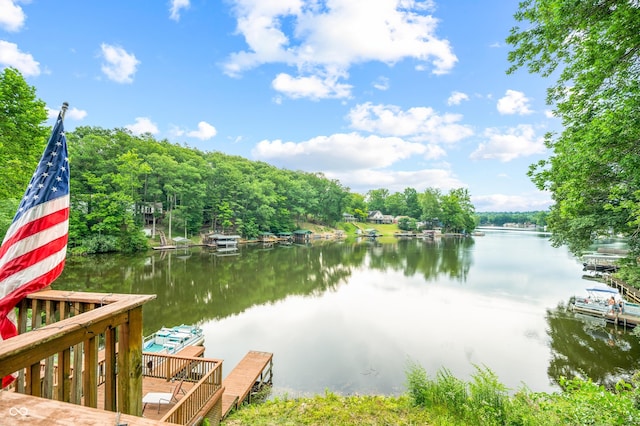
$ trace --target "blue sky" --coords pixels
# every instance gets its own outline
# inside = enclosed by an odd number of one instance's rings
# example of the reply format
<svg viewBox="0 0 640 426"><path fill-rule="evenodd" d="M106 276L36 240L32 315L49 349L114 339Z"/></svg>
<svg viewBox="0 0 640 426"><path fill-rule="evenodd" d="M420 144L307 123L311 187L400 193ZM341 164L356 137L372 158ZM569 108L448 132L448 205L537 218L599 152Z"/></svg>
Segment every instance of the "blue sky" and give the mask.
<svg viewBox="0 0 640 426"><path fill-rule="evenodd" d="M551 202L549 194L538 191L526 175L529 165L550 156L543 143L544 133L561 129L545 102L545 89L551 82L522 70L507 76L509 46L504 41L513 25L518 1L346 0L181 0L148 2L113 0L103 3L83 0L0 0L0 67L17 67L55 116L63 101L71 104L64 123L67 131L79 126L128 129L205 151L217 151L269 163L281 168L324 173L355 192L366 193L369 189L387 188L392 194L411 186L420 192L427 188L468 188L477 211L511 211L546 210Z"/></svg>

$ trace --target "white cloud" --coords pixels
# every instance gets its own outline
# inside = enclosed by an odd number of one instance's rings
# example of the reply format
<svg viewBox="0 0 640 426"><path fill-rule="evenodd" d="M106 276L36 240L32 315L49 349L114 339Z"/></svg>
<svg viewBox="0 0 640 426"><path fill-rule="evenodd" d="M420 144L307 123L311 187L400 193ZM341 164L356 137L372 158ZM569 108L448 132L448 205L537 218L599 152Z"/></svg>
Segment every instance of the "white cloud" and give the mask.
<svg viewBox="0 0 640 426"><path fill-rule="evenodd" d="M141 135L147 133L154 134L158 134L159 132L156 124L152 122L149 118L145 117L137 117L135 124L131 124L125 125L125 128L131 131L135 135Z"/></svg>
<svg viewBox="0 0 640 426"><path fill-rule="evenodd" d="M425 146L426 150L425 153L424 158L428 160L434 160L439 158L444 157L447 155L446 151L441 147L439 145L429 144Z"/></svg>
<svg viewBox="0 0 640 426"><path fill-rule="evenodd" d="M224 65L227 75L236 76L249 69L268 63L281 63L294 67L304 75L336 75L346 79L348 69L354 64L374 61L392 64L408 59L418 60L422 68L429 69L435 74L449 73L457 61L449 42L436 36L438 20L429 14L432 2L386 0L334 0L330 2L291 0L235 0L237 20L237 32L242 35L248 46L247 50L233 53ZM298 97L305 96L310 92L303 91ZM346 97L348 92L334 92ZM291 29L286 34L283 28Z"/></svg>
<svg viewBox="0 0 640 426"><path fill-rule="evenodd" d="M88 114L85 110L81 110L74 107L70 109L66 113L65 117L69 117L70 119L77 120L81 120L85 118Z"/></svg>
<svg viewBox="0 0 640 426"><path fill-rule="evenodd" d="M137 67L140 63L133 54L126 52L123 48L102 43L101 48L102 54L105 61L101 68L110 80L120 83L133 83L133 75L137 72Z"/></svg>
<svg viewBox="0 0 640 426"><path fill-rule="evenodd" d="M23 27L26 17L21 7L17 5L18 1L8 0L0 0L0 28L9 32L14 32L19 31Z"/></svg>
<svg viewBox="0 0 640 426"><path fill-rule="evenodd" d="M545 117L548 118L555 118L555 113L551 110L545 110L544 113Z"/></svg>
<svg viewBox="0 0 640 426"><path fill-rule="evenodd" d="M32 76L38 76L40 73L40 63L34 60L31 54L20 52L17 45L0 39L0 65L2 68L7 67L13 67L20 71L25 77Z"/></svg>
<svg viewBox="0 0 640 426"><path fill-rule="evenodd" d="M354 171L360 169L371 169L388 167L396 162L410 157L417 154L424 154L426 150L425 146L421 144L408 142L396 137L363 136L357 133L341 134L326 136L319 136L303 142L284 142L280 140L269 141L265 140L258 143L252 150L252 155L254 159L268 162L280 167L310 171Z"/></svg>
<svg viewBox="0 0 640 426"><path fill-rule="evenodd" d="M520 125L516 127L508 129L506 132L502 132L498 129L494 128L485 129L484 135L489 141L485 143L481 143L475 151L470 156L471 159L497 159L503 162L507 162L515 159L519 157L523 157L535 154L541 154L545 152L544 137L537 137L532 126L528 125Z"/></svg>
<svg viewBox="0 0 640 426"><path fill-rule="evenodd" d="M272 87L277 91L291 98L309 98L315 100L329 98L341 98L349 96L352 86L338 83L336 77L330 77L323 79L319 76L297 77L293 77L285 73L281 73L272 81Z"/></svg>
<svg viewBox="0 0 640 426"><path fill-rule="evenodd" d="M428 188L435 188L445 191L456 188L467 187L449 169L427 169L412 171L400 171L363 169L363 170L336 172L328 172L324 174L329 178L338 180L353 192L365 193L371 189L384 188L388 189L391 193L396 192L402 192L405 188L410 187L416 189L416 191L421 192Z"/></svg>
<svg viewBox="0 0 640 426"><path fill-rule="evenodd" d="M487 195L471 196L471 200L477 212L501 212L524 211L545 211L553 204L549 193L541 191L520 195L491 194Z"/></svg>
<svg viewBox="0 0 640 426"><path fill-rule="evenodd" d="M196 138L202 140L207 140L213 138L217 133L216 128L208 123L202 121L198 123L198 130L187 132L187 136Z"/></svg>
<svg viewBox="0 0 640 426"><path fill-rule="evenodd" d="M188 9L190 5L190 0L171 0L170 15L170 19L177 21L179 21L180 17L180 10L183 9Z"/></svg>
<svg viewBox="0 0 640 426"><path fill-rule="evenodd" d="M499 99L497 103L497 110L502 114L515 114L524 115L532 113L533 111L529 109L529 99L525 96L523 92L512 90L507 90L505 96Z"/></svg>
<svg viewBox="0 0 640 426"><path fill-rule="evenodd" d="M462 101L466 101L469 100L469 96L466 94L462 92L454 91L448 99L446 103L450 106L455 105L459 105Z"/></svg>
<svg viewBox="0 0 640 426"><path fill-rule="evenodd" d="M431 108L425 107L415 107L404 111L400 107L392 105L374 105L370 103L358 104L349 112L348 117L351 122L350 127L359 130L393 136L408 137L415 141L427 141L433 143L452 143L473 135L471 127L457 123L463 118L458 114L446 114L440 115Z"/></svg>
<svg viewBox="0 0 640 426"><path fill-rule="evenodd" d="M380 76L373 83L373 87L379 90L384 91L388 90L390 86L388 78Z"/></svg>
<svg viewBox="0 0 640 426"><path fill-rule="evenodd" d="M67 110L65 114L65 119L71 119L79 121L85 118L89 114L84 110L80 110L74 107ZM49 118L56 119L60 111L52 108L47 108L47 114Z"/></svg>

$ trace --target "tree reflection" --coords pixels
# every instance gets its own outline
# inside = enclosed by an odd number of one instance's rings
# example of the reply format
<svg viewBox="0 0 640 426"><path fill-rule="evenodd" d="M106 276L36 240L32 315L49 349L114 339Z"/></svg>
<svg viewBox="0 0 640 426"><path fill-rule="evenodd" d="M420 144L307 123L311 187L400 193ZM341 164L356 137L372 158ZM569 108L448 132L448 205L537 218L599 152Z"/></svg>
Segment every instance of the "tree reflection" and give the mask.
<svg viewBox="0 0 640 426"><path fill-rule="evenodd" d="M587 378L610 389L621 379L629 381L631 374L640 364L640 343L634 335L620 327L605 324L604 320L575 314L566 311L562 305L547 311L548 333L550 338L551 354L551 359L548 370L548 377L557 385L560 377L572 378L576 377Z"/></svg>
<svg viewBox="0 0 640 426"><path fill-rule="evenodd" d="M308 245L281 246L266 250L259 246L242 247L237 256L220 256L204 247L162 252L151 252L141 256L103 255L80 259L71 257L60 279L56 281L54 288L69 290L141 294L157 294L157 299L144 306L145 333L149 333L164 325L168 326L183 323L194 323L236 315L253 306L274 303L292 295L311 297L335 290L341 285L347 283L355 268L391 269L401 271L407 276L420 275L428 282L443 276L464 282L472 263L471 247L473 239L444 238L434 241L413 239L384 244L373 242L343 242L323 241Z"/></svg>

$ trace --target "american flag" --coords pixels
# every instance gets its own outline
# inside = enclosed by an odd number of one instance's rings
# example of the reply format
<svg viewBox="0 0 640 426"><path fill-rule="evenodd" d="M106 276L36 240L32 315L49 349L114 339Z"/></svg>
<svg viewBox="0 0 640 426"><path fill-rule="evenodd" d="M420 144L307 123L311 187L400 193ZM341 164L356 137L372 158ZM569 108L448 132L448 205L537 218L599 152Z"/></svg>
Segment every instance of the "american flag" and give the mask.
<svg viewBox="0 0 640 426"><path fill-rule="evenodd" d="M44 152L27 188L12 223L5 236L0 249L0 341L16 336L17 332L16 320L14 308L26 295L49 286L61 273L64 266L68 236L69 200L69 170L67 146L63 125L63 112L60 112ZM2 379L2 388L13 382L13 377L9 376Z"/></svg>

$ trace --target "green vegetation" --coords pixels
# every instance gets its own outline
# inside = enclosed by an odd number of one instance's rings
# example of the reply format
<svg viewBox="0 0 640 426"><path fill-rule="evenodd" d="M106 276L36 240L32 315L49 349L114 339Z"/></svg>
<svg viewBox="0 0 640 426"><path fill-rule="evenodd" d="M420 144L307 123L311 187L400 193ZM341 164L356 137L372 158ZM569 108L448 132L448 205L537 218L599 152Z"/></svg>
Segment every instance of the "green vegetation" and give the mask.
<svg viewBox="0 0 640 426"><path fill-rule="evenodd" d="M10 68L5 68L0 74L0 139L0 183L0 200L17 199L21 198L45 146L50 130L44 125L47 115L44 102L36 98L35 88L29 86L17 70Z"/></svg>
<svg viewBox="0 0 640 426"><path fill-rule="evenodd" d="M640 253L640 177L640 68L640 15L637 1L621 1L525 0L521 2L515 17L523 26L513 28L507 41L514 48L509 54L510 74L520 68L551 78L546 100L561 121L564 129L559 133L546 135L546 145L554 151L551 157L531 166L530 176L539 189L551 191L554 202L547 220L552 234L552 242L557 245L566 244L574 254L585 251L597 236L621 235L628 238L636 258Z"/></svg>
<svg viewBox="0 0 640 426"><path fill-rule="evenodd" d="M632 384L619 383L614 391L609 391L591 382L578 379L561 380L562 392L550 394L532 392L524 388L511 395L508 390L489 369L476 366L476 371L471 381L466 382L456 378L447 370L441 370L432 380L420 365L410 364L407 370L407 394L397 397L369 396L338 396L329 392L321 396L291 399L287 398L276 398L263 404L247 406L230 416L224 423L232 426L247 425L409 425L425 424L436 425L634 425L640 424L640 394L637 381Z"/></svg>
<svg viewBox="0 0 640 426"><path fill-rule="evenodd" d="M547 212L541 211L536 211L532 212L488 212L476 213L476 219L479 225L502 226L506 224L531 225L535 225L539 227L542 227L546 225Z"/></svg>
<svg viewBox="0 0 640 426"><path fill-rule="evenodd" d="M251 240L264 232L280 232L298 229L306 222L333 228L342 221L343 213L351 213L360 221L365 221L370 210L379 210L386 215L405 215L454 232L470 232L475 226L470 196L466 189L455 189L444 195L430 188L421 195L414 188L407 188L401 193L389 194L387 190L374 190L365 195L352 193L338 181L326 178L323 174L279 169L270 165L216 152L203 152L154 138L148 134L137 137L125 129L108 130L96 127L80 127L67 133L71 172L70 195L69 247L71 253L135 252L147 249L149 241L143 234L143 228L163 229L167 234L198 238L201 233L209 231L238 233ZM6 165L2 179L4 192L0 192L0 235L4 235L14 213L15 199L19 199L41 154L48 132L42 124L46 118L44 103L35 98L35 89L27 85L17 70L5 69L0 79L0 106L5 113L0 118L0 160Z"/></svg>

